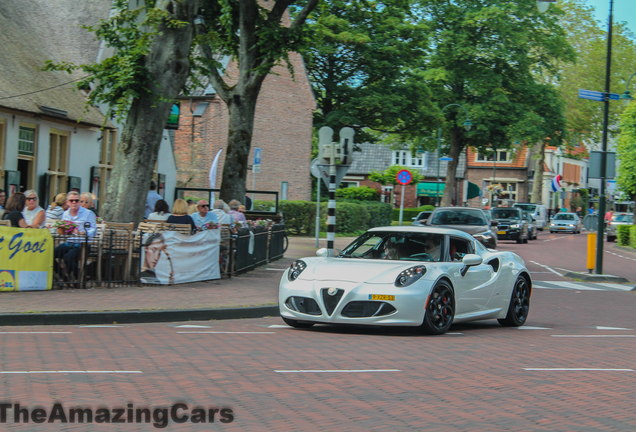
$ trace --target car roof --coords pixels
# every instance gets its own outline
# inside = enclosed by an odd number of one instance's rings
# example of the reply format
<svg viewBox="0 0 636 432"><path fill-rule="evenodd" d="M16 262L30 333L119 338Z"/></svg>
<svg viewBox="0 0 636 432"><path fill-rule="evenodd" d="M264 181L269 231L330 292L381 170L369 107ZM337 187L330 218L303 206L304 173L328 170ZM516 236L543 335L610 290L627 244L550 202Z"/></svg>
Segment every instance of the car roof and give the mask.
<svg viewBox="0 0 636 432"><path fill-rule="evenodd" d="M434 211L443 210L477 210L482 211L484 210L474 207L463 207L453 206L449 206L447 207L439 207L434 210Z"/></svg>
<svg viewBox="0 0 636 432"><path fill-rule="evenodd" d="M377 227L369 229L368 232L384 231L385 232L410 232L419 233L444 234L460 236L467 238L472 240L474 238L471 235L459 230L446 228L439 228L428 226L417 226L410 225L406 226L391 226Z"/></svg>

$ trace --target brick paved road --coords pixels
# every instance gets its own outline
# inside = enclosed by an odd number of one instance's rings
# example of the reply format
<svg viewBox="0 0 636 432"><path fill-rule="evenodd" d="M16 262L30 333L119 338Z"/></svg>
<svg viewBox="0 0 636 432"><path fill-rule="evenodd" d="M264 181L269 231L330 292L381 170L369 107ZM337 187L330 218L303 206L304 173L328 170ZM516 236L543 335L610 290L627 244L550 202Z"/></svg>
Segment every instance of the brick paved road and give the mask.
<svg viewBox="0 0 636 432"><path fill-rule="evenodd" d="M61 373L0 374L0 402L19 403L32 409L40 405L48 411L56 400L67 409L74 406L90 408L135 406L154 408L184 402L190 407L232 408L235 418L231 424L218 423L203 425L169 423L167 430L306 431L402 431L425 430L462 431L606 431L636 430L636 325L634 292L558 290L535 290L527 328L505 329L493 321L453 327L448 335L424 338L407 329L385 330L317 326L308 330L290 329L278 318L190 323L209 327L177 327L184 324L142 324L113 327L1 327L0 332L32 331L67 332L50 334L0 333L0 372L42 371L138 371L142 373ZM16 425L9 410L7 424L0 424L1 431L84 431L88 430L123 431L154 430L150 425L127 424L83 425L38 424ZM276 370L398 370L383 372L280 373ZM585 368L605 370L529 370L541 368Z"/></svg>

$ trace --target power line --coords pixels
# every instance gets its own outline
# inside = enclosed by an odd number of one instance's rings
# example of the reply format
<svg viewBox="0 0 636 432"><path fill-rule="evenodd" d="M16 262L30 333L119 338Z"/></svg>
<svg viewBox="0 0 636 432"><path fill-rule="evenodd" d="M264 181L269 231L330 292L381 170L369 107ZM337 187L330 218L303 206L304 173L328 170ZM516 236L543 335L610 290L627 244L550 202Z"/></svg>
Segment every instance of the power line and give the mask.
<svg viewBox="0 0 636 432"><path fill-rule="evenodd" d="M0 100L8 99L13 98L25 96L46 91L66 85L75 82L82 80L89 77L94 75L91 74L80 78L63 83L55 86L44 89L34 91L26 93L11 96L1 97L0 96Z"/></svg>

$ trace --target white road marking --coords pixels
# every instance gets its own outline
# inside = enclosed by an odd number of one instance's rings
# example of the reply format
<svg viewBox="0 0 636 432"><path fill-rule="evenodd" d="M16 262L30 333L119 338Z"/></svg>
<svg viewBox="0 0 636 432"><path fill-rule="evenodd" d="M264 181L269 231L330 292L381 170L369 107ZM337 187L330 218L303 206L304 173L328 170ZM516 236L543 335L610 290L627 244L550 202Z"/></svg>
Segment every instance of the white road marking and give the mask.
<svg viewBox="0 0 636 432"><path fill-rule="evenodd" d="M579 290L590 290L594 291L594 290L598 291L602 291L602 289L598 288L593 288L585 286L580 284L570 282L560 281L556 281L558 282L554 282L562 287L574 289Z"/></svg>
<svg viewBox="0 0 636 432"><path fill-rule="evenodd" d="M176 328L212 328L212 326L204 325L181 325L177 326L173 326Z"/></svg>
<svg viewBox="0 0 636 432"><path fill-rule="evenodd" d="M529 371L600 371L621 372L633 372L633 369L615 369L593 368L524 368L524 370Z"/></svg>
<svg viewBox="0 0 636 432"><path fill-rule="evenodd" d="M283 269L277 268L266 268L266 270L275 271L284 271L288 268L281 268Z"/></svg>
<svg viewBox="0 0 636 432"><path fill-rule="evenodd" d="M629 331L633 331L633 329L623 328L614 327L596 326L596 329L601 330L618 330Z"/></svg>
<svg viewBox="0 0 636 432"><path fill-rule="evenodd" d="M0 371L0 374L65 374L72 373L95 374L127 374L144 373L141 371L83 371L79 370L73 371L65 371L60 371Z"/></svg>
<svg viewBox="0 0 636 432"><path fill-rule="evenodd" d="M516 327L520 330L551 330L551 328L538 327L526 326L522 326L520 327Z"/></svg>
<svg viewBox="0 0 636 432"><path fill-rule="evenodd" d="M14 332L0 332L0 334L70 334L73 332L36 332L20 331L16 331Z"/></svg>
<svg viewBox="0 0 636 432"><path fill-rule="evenodd" d="M636 335L550 335L553 337L560 337L581 338L601 338L605 337L609 338L620 337L636 337Z"/></svg>
<svg viewBox="0 0 636 432"><path fill-rule="evenodd" d="M562 274L553 269L546 265L541 264L534 261L530 261L533 263L543 268L547 269L547 270L556 274L560 276L562 276Z"/></svg>
<svg viewBox="0 0 636 432"><path fill-rule="evenodd" d="M626 291L631 291L633 287L630 285L619 284L611 283L598 283L598 285L599 285L615 289Z"/></svg>
<svg viewBox="0 0 636 432"><path fill-rule="evenodd" d="M401 372L401 370L393 369L380 369L376 370L275 370L276 373L358 373L379 372Z"/></svg>
<svg viewBox="0 0 636 432"><path fill-rule="evenodd" d="M181 332L176 332L179 334L275 334L275 332L248 332L250 331L242 332L233 332L213 331L185 331Z"/></svg>

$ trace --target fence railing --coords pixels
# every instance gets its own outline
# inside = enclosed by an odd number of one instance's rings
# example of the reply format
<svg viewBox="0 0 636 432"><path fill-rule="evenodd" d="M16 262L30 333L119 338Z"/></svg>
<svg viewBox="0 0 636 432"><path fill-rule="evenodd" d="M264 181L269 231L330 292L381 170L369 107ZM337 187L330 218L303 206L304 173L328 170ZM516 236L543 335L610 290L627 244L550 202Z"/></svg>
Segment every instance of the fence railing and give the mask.
<svg viewBox="0 0 636 432"><path fill-rule="evenodd" d="M105 229L99 230L97 235L90 240L85 234L75 235L53 234L55 248L53 289L128 286L140 285L141 257L143 233L126 230ZM229 277L283 257L288 242L284 224L277 224L270 227L259 226L251 228L242 228L228 240L226 255L227 265L221 265L221 276Z"/></svg>

